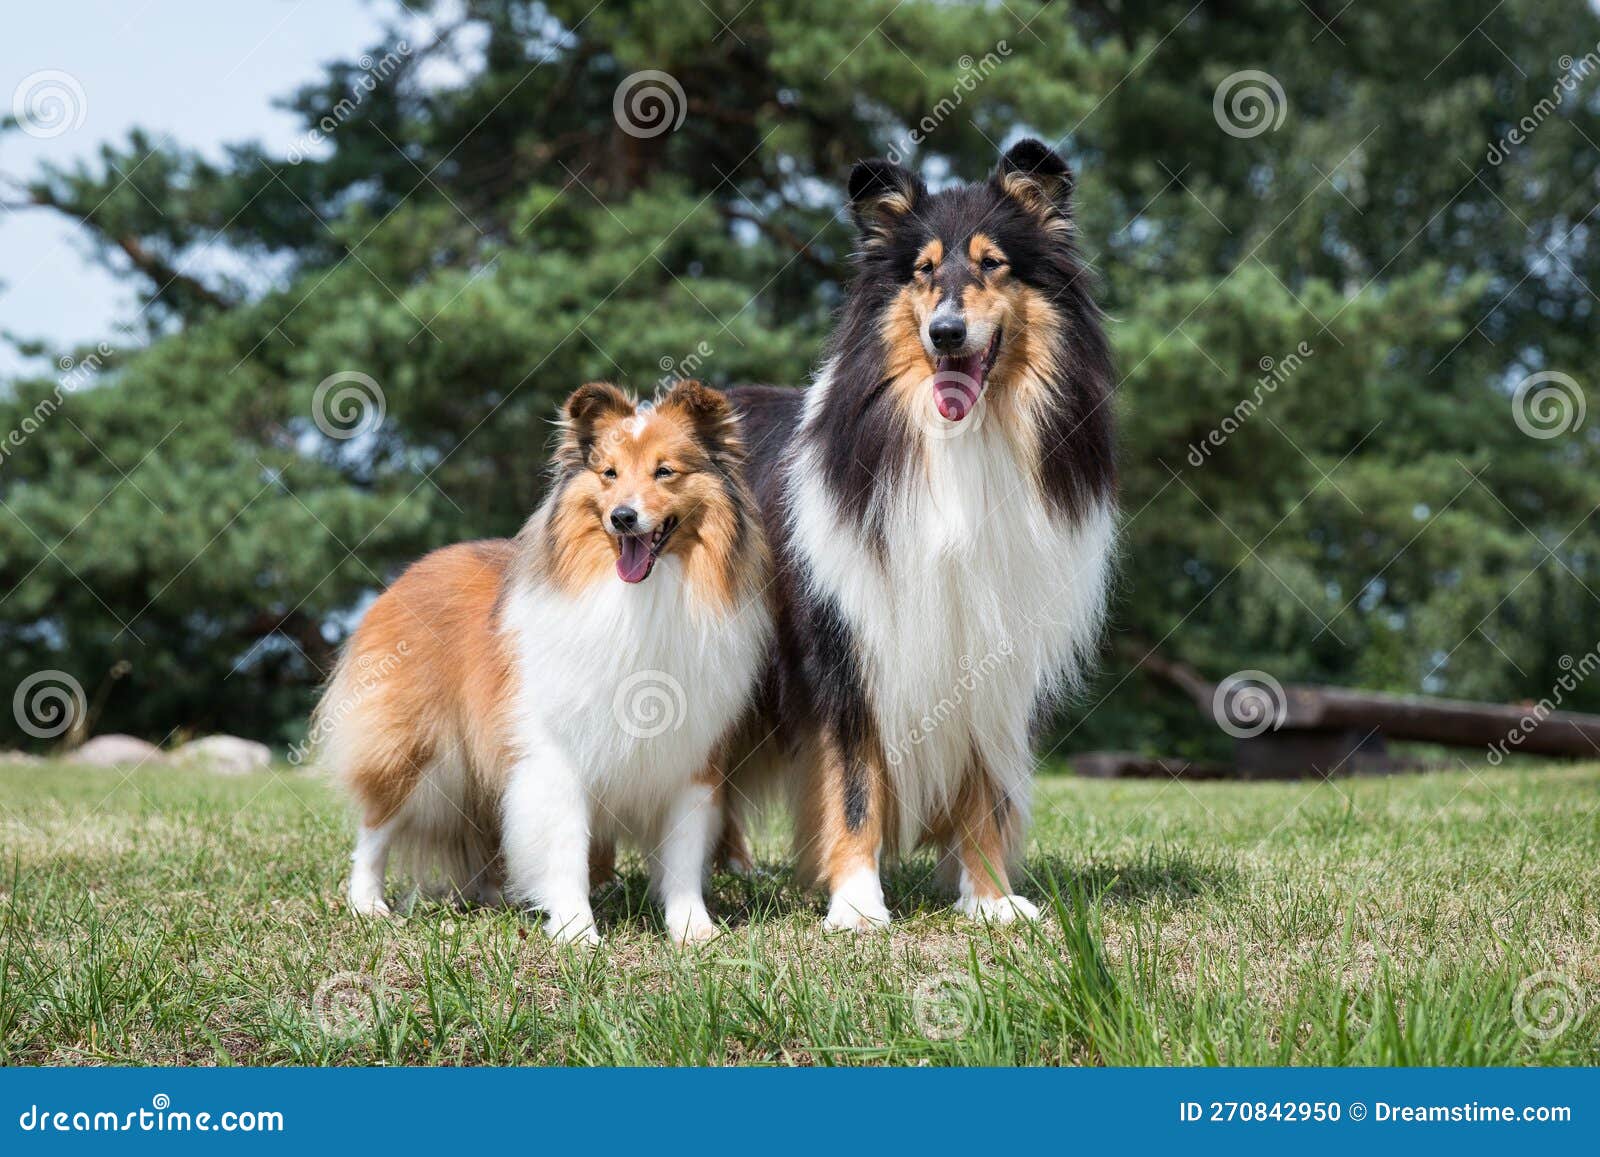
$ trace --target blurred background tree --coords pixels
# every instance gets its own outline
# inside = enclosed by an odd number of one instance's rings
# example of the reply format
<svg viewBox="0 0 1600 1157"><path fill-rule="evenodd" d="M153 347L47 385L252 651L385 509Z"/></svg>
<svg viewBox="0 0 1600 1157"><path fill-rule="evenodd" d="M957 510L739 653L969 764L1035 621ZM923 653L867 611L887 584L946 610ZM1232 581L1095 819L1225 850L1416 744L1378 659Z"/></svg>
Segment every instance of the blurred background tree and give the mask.
<svg viewBox="0 0 1600 1157"><path fill-rule="evenodd" d="M1002 147L1026 132L1059 142L1078 170L1081 233L1101 281L1118 357L1126 541L1111 644L1099 683L1056 730L1065 751L1105 745L1202 755L1223 741L1181 697L1131 666L1151 646L1217 677L1251 667L1282 678L1497 699L1535 698L1600 637L1592 439L1588 424L1533 438L1515 420L1517 382L1540 370L1568 373L1585 401L1600 256L1595 244L1600 19L1581 0L1423 1L1397 9L1288 0L965 4L883 0L637 0L410 2L391 34L286 98L307 124L306 147L278 157L243 143L218 162L137 134L89 164L25 174L5 198L16 210L70 215L141 293L142 309L100 350L52 350L61 374L0 384L0 479L0 687L47 667L73 673L92 693L119 661L131 671L106 697L99 731L229 730L282 743L296 738L333 651L363 605L417 553L454 539L512 533L538 499L555 404L579 381L608 377L645 392L678 370L717 383L805 380L848 271L840 188L854 158L893 152L936 181L984 176ZM259 277L224 276L202 258L218 251ZM420 10L438 34L409 43L403 23ZM35 745L3 714L0 741Z"/></svg>

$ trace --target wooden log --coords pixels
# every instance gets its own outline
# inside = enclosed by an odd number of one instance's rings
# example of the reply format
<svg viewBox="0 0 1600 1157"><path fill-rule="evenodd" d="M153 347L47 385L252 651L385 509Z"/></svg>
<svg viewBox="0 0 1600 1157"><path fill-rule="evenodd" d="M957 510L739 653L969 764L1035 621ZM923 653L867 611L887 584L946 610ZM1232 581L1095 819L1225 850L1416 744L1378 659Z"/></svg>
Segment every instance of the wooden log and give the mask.
<svg viewBox="0 0 1600 1157"><path fill-rule="evenodd" d="M1188 666L1151 652L1140 657L1140 665L1184 691L1202 710L1244 738L1288 731L1377 734L1384 738L1428 742L1450 746L1481 747L1491 751L1588 758L1600 756L1600 715L1553 710L1549 704L1494 704L1313 685L1269 686L1210 682Z"/></svg>

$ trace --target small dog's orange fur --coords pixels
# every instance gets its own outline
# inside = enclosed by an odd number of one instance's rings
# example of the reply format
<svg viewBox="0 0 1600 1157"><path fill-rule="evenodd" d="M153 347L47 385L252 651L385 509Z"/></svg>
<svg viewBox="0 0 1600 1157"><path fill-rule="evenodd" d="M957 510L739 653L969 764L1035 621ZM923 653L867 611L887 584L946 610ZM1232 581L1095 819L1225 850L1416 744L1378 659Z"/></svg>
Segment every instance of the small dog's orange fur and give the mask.
<svg viewBox="0 0 1600 1157"><path fill-rule="evenodd" d="M495 903L506 880L501 850L502 804L514 758L517 652L502 617L507 600L531 587L581 599L589 588L620 581L619 540L606 523L623 496L652 523L675 526L651 559L678 558L686 586L713 612L734 613L742 601L759 601L768 563L764 538L737 468L742 452L738 429L721 394L685 381L652 408L641 409L616 387L597 382L580 388L567 402L551 495L515 539L467 542L437 550L410 567L372 606L352 637L317 710L312 733L321 737L323 762L332 768L358 805L364 834L388 832L376 854L377 882L358 880L363 855L359 843L350 901L361 912L387 914L381 882L389 842L409 852L418 875L442 875L449 888L468 899ZM601 879L611 871L612 847L598 839L590 850L590 870ZM695 781L723 791L722 770L713 753ZM611 725L609 691L597 712ZM437 768L452 767L447 787Z"/></svg>

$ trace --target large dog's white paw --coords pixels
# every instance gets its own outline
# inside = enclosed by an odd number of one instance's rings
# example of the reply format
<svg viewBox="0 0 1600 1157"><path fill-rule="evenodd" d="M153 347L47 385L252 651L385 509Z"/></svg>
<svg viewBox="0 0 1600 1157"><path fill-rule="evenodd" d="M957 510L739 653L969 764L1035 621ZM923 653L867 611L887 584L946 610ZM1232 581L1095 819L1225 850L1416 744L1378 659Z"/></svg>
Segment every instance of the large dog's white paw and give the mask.
<svg viewBox="0 0 1600 1157"><path fill-rule="evenodd" d="M891 922L890 914L881 900L862 897L853 899L840 893L833 898L823 924L825 931L851 931L861 933L887 928Z"/></svg>
<svg viewBox="0 0 1600 1157"><path fill-rule="evenodd" d="M832 894L828 912L823 923L825 931L843 931L866 932L887 927L892 920L883 899L881 883L875 869L860 868L839 882Z"/></svg>
<svg viewBox="0 0 1600 1157"><path fill-rule="evenodd" d="M547 917L544 928L548 936L555 942L592 946L600 944L600 937L594 925L592 914L586 912L560 915L553 914Z"/></svg>
<svg viewBox="0 0 1600 1157"><path fill-rule="evenodd" d="M1003 925L1011 924L1017 920L1036 921L1040 918L1039 909L1030 901L1019 895L996 897L962 897L955 905L956 911L972 919Z"/></svg>

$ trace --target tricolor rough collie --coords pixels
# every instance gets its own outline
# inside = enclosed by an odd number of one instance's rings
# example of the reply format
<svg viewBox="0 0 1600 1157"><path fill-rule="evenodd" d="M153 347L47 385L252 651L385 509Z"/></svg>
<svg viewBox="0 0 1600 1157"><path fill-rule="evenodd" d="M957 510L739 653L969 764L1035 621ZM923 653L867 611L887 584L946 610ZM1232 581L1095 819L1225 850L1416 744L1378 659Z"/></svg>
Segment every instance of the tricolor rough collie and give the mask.
<svg viewBox="0 0 1600 1157"><path fill-rule="evenodd" d="M991 180L932 193L916 175L887 161L861 162L850 175L849 196L860 239L857 266L838 329L808 390L746 387L730 392L750 443L749 468L773 548L778 609L777 659L764 700L784 753L801 770L799 848L831 893L826 926L865 930L889 921L879 874L885 856L930 843L940 849L963 914L1003 922L1038 913L1010 884L1029 809L1033 726L1054 697L1076 684L1098 638L1114 543L1114 475L1107 344L1075 242L1071 170L1053 151L1030 139L1008 150Z"/></svg>
<svg viewBox="0 0 1600 1157"><path fill-rule="evenodd" d="M589 898L591 850L605 851L621 836L644 848L670 933L679 940L705 939L716 931L703 902L703 872L721 831L724 764L720 746L747 707L770 646L766 542L741 473L742 443L737 420L722 394L687 381L650 407L639 406L612 385L587 384L569 398L551 493L515 539L472 542L435 551L414 565L374 603L354 635L317 710L325 758L360 805L361 823L349 886L349 902L360 914L388 914L383 882L389 851L400 846L423 871L441 872L456 893L489 903L505 893L547 913L547 931L559 939L597 940ZM382 679L362 679L381 662Z"/></svg>

